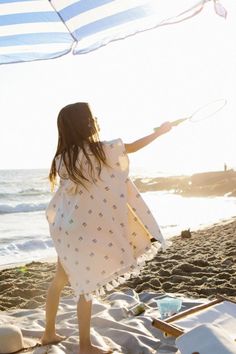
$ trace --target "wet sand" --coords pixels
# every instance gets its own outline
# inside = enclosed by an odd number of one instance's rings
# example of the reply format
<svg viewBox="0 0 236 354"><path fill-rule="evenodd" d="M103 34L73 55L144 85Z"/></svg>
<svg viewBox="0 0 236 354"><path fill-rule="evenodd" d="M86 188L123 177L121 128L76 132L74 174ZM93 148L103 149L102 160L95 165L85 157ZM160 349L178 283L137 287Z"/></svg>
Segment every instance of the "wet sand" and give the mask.
<svg viewBox="0 0 236 354"><path fill-rule="evenodd" d="M184 238L177 236L171 239L172 244L165 253L158 253L155 258L147 263L143 268L139 276L131 279L121 286L115 289L120 291L128 287L133 289L139 292L153 290L158 292L179 293L192 298L214 298L218 295L222 295L230 298L236 301L236 219L195 232L191 232L191 238ZM14 308L27 308L31 309L36 308L45 304L46 291L55 271L56 266L55 263L43 262L33 262L24 266L2 270L0 272L0 310L4 310ZM72 294L70 287L66 286L62 294L64 296Z"/></svg>

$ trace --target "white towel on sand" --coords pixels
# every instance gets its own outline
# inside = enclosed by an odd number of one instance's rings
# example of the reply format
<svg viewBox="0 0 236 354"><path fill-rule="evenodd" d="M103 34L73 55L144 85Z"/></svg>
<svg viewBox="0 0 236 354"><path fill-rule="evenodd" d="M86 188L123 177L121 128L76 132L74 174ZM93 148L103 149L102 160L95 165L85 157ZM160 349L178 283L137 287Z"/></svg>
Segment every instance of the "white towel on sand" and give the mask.
<svg viewBox="0 0 236 354"><path fill-rule="evenodd" d="M144 292L139 294L128 288L125 292L115 292L107 297L106 302L94 298L91 335L93 344L98 344L103 341L110 346L115 349L114 353L133 354L179 354L174 337L165 337L161 331L151 325L153 318L160 318L156 300L168 295L169 296L174 295L152 292ZM58 333L67 336L67 339L56 345L49 345L34 349L27 354L75 354L78 350L79 342L76 312L76 305L73 297L68 297L61 300L56 325ZM21 328L23 335L40 338L44 330L45 324L45 313L43 308L36 309L22 309L2 311L0 315L0 324L15 324ZM141 302L147 307L144 313L137 316L130 316L128 312L129 308ZM182 306L181 310L185 310L208 300L197 300L181 297L182 301ZM219 311L211 309L215 312L215 323L218 321L218 325L224 326L225 322L219 323L216 312ZM201 354L211 354L216 353L211 351L203 352L200 351ZM230 335L230 330L226 327L227 335ZM225 319L229 317L226 310ZM232 334L235 327L231 327Z"/></svg>
<svg viewBox="0 0 236 354"><path fill-rule="evenodd" d="M135 291L130 289L124 292L115 292L108 296L108 301L104 302L95 298L93 306L91 337L94 344L103 342L115 349L114 354L120 353L125 354L151 354L155 353L176 354L177 350L174 338L165 338L159 330L152 326L152 319L160 317L156 300L166 295L154 292L144 292L138 295ZM26 354L74 354L78 352L79 342L76 309L76 305L73 297L69 297L61 299L56 326L59 333L69 337L57 345L49 345L37 348ZM13 323L21 328L23 335L40 338L44 330L45 324L45 313L43 308L36 309L19 309L0 312L0 323ZM146 311L138 316L129 316L127 309L140 302L145 303L148 307ZM183 299L183 310L198 304L202 301L190 301Z"/></svg>

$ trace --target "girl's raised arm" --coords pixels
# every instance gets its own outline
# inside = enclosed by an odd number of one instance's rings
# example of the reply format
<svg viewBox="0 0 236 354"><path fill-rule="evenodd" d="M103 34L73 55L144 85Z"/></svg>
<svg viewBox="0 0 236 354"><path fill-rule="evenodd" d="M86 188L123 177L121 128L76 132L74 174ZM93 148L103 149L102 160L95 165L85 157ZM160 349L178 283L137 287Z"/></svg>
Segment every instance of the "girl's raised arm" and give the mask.
<svg viewBox="0 0 236 354"><path fill-rule="evenodd" d="M172 127L172 124L169 122L165 122L157 129L152 133L144 137L133 142L128 144L124 144L127 153L132 153L137 151L141 149L152 142L153 141L158 137L170 131Z"/></svg>

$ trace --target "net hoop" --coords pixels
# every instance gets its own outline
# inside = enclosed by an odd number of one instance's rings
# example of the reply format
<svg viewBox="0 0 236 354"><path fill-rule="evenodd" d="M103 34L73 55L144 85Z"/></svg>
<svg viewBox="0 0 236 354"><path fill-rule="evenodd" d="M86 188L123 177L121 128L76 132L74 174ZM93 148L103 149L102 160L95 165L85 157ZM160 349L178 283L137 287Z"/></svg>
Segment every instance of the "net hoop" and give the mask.
<svg viewBox="0 0 236 354"><path fill-rule="evenodd" d="M221 110L224 108L227 103L227 100L225 99L217 99L202 106L195 111L189 118L190 121L194 123L199 121L204 120L216 114ZM207 110L208 107L208 112L206 112Z"/></svg>

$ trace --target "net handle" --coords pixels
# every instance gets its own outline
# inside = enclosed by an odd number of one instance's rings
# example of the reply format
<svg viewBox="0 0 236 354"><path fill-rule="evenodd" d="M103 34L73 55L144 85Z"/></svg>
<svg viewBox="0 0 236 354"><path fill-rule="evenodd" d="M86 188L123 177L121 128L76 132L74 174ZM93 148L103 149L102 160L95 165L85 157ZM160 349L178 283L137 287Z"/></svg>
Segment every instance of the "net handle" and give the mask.
<svg viewBox="0 0 236 354"><path fill-rule="evenodd" d="M184 122L185 121L190 119L191 117L192 116L183 118L173 121L170 122L172 126L173 127L178 125ZM158 127L153 129L155 130L154 131L158 130L160 128Z"/></svg>
<svg viewBox="0 0 236 354"><path fill-rule="evenodd" d="M171 123L172 126L176 126L184 122L185 121L190 119L192 117L190 116L191 117L182 118L171 122Z"/></svg>

